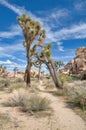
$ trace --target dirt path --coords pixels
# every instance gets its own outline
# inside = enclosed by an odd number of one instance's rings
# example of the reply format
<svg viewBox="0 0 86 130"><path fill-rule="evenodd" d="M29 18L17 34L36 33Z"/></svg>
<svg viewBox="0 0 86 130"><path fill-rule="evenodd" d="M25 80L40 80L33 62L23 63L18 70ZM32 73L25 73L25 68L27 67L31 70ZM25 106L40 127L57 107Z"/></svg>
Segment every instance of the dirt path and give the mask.
<svg viewBox="0 0 86 130"><path fill-rule="evenodd" d="M23 113L19 111L15 108L9 107L3 107L1 104L2 100L3 102L3 97L4 99L8 97L10 95L5 95L7 94L3 92L0 96L1 100L0 98L0 112L8 113L12 118L16 120L17 124L18 125L17 130L86 130L86 126L84 121L69 108L67 107L67 103L66 105L59 97L56 97L51 94L47 92L43 89L42 85L43 84L39 85L40 90L39 93L41 96L45 97L50 100L51 100L51 107L52 107L54 111L52 115L53 116L37 117L28 115L30 114ZM12 130L14 130L13 128Z"/></svg>
<svg viewBox="0 0 86 130"><path fill-rule="evenodd" d="M41 94L42 96L47 98L47 99L51 100L52 104L51 102L51 107L53 108L54 112L54 114L52 118L52 126L55 130L56 126L58 126L58 129L61 130L86 130L86 123L80 118L82 117L80 117L73 112L72 109L68 108L67 104L62 101L59 97L56 97L51 94L50 94L44 90L43 86L42 88L42 84L41 82L41 87L39 86L41 89Z"/></svg>
<svg viewBox="0 0 86 130"><path fill-rule="evenodd" d="M54 121L56 122L54 123L53 124L53 128L56 127L56 124L60 130L86 130L85 122L77 115L71 110L72 109L67 108L67 104L66 104L63 102L57 97L56 98L54 97L50 94L46 94L48 93L42 95L44 96L51 100L52 102L52 104L51 105L54 111L54 116L52 118L53 123Z"/></svg>

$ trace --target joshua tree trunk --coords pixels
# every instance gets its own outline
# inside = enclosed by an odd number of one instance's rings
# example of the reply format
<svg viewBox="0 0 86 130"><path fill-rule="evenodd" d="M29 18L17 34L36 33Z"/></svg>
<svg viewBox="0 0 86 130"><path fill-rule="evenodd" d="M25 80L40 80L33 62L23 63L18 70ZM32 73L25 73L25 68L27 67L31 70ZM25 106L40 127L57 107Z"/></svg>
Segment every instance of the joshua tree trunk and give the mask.
<svg viewBox="0 0 86 130"><path fill-rule="evenodd" d="M39 67L38 79L39 81L41 78L41 64Z"/></svg>
<svg viewBox="0 0 86 130"><path fill-rule="evenodd" d="M26 74L27 72L26 77L26 81L27 87L31 87L31 82L30 75L31 65L30 52L30 43L28 43L27 50L27 63Z"/></svg>
<svg viewBox="0 0 86 130"><path fill-rule="evenodd" d="M57 88L63 89L62 88L60 81L57 76L57 74L54 67L53 63L51 62L52 63L48 63L46 64L48 68L52 78L56 87Z"/></svg>

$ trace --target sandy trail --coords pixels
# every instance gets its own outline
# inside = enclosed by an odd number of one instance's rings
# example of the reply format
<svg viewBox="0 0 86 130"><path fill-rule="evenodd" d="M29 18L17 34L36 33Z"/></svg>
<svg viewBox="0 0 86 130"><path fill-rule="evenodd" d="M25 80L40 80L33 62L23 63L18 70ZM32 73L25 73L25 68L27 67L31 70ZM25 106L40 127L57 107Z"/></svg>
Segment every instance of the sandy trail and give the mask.
<svg viewBox="0 0 86 130"><path fill-rule="evenodd" d="M58 97L56 97L49 93L45 90L44 89L41 83L39 86L40 89L39 94L44 97L45 97L50 100L51 100L51 106L53 109L54 110L52 116L39 117L33 116L28 115L30 114L24 113L23 113L17 110L17 108L7 107L2 106L1 103L3 100L4 99L8 97L9 95L10 94L6 95L8 93L4 93L4 91L1 95L0 93L0 112L8 113L13 119L15 119L18 125L17 130L86 130L86 126L84 121L69 108L68 109L67 104Z"/></svg>
<svg viewBox="0 0 86 130"><path fill-rule="evenodd" d="M55 128L57 124L59 130L86 130L86 123L80 118L82 117L80 117L74 113L72 109L68 108L67 104L62 101L59 97L56 97L49 93L45 91L43 87L42 88L42 84L41 82L41 87L39 86L41 89L41 94L42 96L47 98L47 99L51 100L52 104L51 102L51 107L52 107L54 111L54 116L53 114L52 121L53 123L52 124L53 126L51 127Z"/></svg>

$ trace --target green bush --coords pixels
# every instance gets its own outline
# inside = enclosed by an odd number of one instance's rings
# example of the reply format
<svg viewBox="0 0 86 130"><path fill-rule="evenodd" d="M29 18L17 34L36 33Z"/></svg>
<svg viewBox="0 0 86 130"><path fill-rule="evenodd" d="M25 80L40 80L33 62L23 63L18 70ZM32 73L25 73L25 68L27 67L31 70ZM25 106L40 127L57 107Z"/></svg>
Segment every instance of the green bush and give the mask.
<svg viewBox="0 0 86 130"><path fill-rule="evenodd" d="M61 76L59 77L62 85L63 87L66 81L66 77L65 76Z"/></svg>
<svg viewBox="0 0 86 130"><path fill-rule="evenodd" d="M10 86L10 80L6 79L2 79L1 81L0 79L0 90L4 90L2 89L7 88Z"/></svg>

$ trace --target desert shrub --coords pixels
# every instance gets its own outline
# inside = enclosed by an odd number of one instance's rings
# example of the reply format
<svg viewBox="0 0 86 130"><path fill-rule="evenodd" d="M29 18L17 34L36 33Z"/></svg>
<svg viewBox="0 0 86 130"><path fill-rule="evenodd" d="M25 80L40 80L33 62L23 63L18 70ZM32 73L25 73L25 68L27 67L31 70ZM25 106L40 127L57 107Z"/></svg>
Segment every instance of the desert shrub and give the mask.
<svg viewBox="0 0 86 130"><path fill-rule="evenodd" d="M86 80L86 72L85 70L81 76L81 80Z"/></svg>
<svg viewBox="0 0 86 130"><path fill-rule="evenodd" d="M26 91L24 89L20 89L18 90L14 90L12 94L7 100L7 101L3 103L4 106L8 106L9 108L9 106L13 107L18 106L23 106L24 104L24 103L28 102L28 97Z"/></svg>
<svg viewBox="0 0 86 130"><path fill-rule="evenodd" d="M71 76L67 75L61 74L60 73L59 78L62 78L62 80L65 80L61 82L67 81L65 82L71 82L76 81L80 79L77 75L69 75Z"/></svg>
<svg viewBox="0 0 86 130"><path fill-rule="evenodd" d="M15 83L20 83L24 82L24 80L20 78L17 78L15 81Z"/></svg>
<svg viewBox="0 0 86 130"><path fill-rule="evenodd" d="M68 97L68 101L71 105L80 107L81 108L86 108L86 87L84 83L79 81L77 82L75 82L71 85L73 86L65 86L64 88L64 92L67 97Z"/></svg>
<svg viewBox="0 0 86 130"><path fill-rule="evenodd" d="M76 107L80 107L81 109L86 110L86 96L81 94L77 94L76 96L69 100L69 103L74 106Z"/></svg>
<svg viewBox="0 0 86 130"><path fill-rule="evenodd" d="M23 107L22 111L25 112L35 112L33 113L41 111L45 111L49 109L50 109L50 101L45 98L43 98L37 95L34 95L30 97L28 105L27 104Z"/></svg>
<svg viewBox="0 0 86 130"><path fill-rule="evenodd" d="M26 87L25 83L20 83L22 82L18 83L13 83L11 84L9 90L8 88L8 92L11 92L16 89L16 90L22 88L26 88Z"/></svg>
<svg viewBox="0 0 86 130"><path fill-rule="evenodd" d="M50 106L50 101L45 98L43 98L37 95L38 94L33 94L29 93L29 94L25 91L27 90L21 89L17 90L14 90L12 94L7 100L6 102L3 102L3 105L9 107L21 107L21 110L24 112L30 112L28 113L35 112L33 113L41 111L45 111L51 108L50 107L49 104Z"/></svg>
<svg viewBox="0 0 86 130"><path fill-rule="evenodd" d="M72 80L80 80L80 78L76 75L71 75Z"/></svg>
<svg viewBox="0 0 86 130"><path fill-rule="evenodd" d="M51 79L51 77L50 76L46 76L46 79Z"/></svg>
<svg viewBox="0 0 86 130"><path fill-rule="evenodd" d="M63 87L66 81L66 79L65 75L62 75L59 77L62 85Z"/></svg>
<svg viewBox="0 0 86 130"><path fill-rule="evenodd" d="M0 79L0 90L4 90L2 89L7 88L10 86L10 80L6 79L2 79L1 81Z"/></svg>

